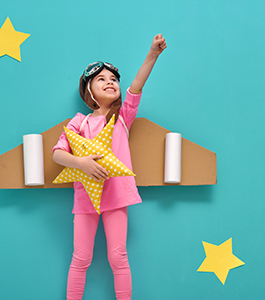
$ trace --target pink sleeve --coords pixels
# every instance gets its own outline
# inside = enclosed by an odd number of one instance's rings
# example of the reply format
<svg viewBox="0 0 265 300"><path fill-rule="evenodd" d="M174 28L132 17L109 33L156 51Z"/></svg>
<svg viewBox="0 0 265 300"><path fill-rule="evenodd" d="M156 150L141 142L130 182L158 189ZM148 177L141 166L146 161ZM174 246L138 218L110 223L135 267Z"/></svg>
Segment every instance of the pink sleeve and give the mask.
<svg viewBox="0 0 265 300"><path fill-rule="evenodd" d="M123 118L125 122L128 129L130 129L130 127L137 114L138 110L138 106L139 106L142 93L138 94L133 94L129 91L129 87L127 90L126 97L124 101L120 110L120 114Z"/></svg>
<svg viewBox="0 0 265 300"><path fill-rule="evenodd" d="M79 134L79 129L83 120L84 120L85 117L86 116L80 113L77 113L73 119L71 119L71 120L66 127L74 132ZM56 149L60 149L68 152L71 153L71 149L70 147L64 131L63 132L60 137L59 140L55 146L54 146L52 151L54 152Z"/></svg>

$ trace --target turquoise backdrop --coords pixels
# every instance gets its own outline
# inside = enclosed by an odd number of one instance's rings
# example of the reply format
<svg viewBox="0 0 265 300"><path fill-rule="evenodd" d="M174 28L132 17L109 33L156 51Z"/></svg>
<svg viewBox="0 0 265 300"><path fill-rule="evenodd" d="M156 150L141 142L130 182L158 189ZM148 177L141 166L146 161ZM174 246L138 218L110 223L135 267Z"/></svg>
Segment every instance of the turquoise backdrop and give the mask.
<svg viewBox="0 0 265 300"><path fill-rule="evenodd" d="M184 300L264 299L264 246L264 208L264 167L265 59L265 4L263 0L156 0L70 1L48 0L44 1L22 0L2 1L0 13L0 27L8 16L16 30L32 34L21 46L21 63L7 56L0 57L0 116L1 132L0 155L22 143L22 135L32 133L40 133L79 112L88 113L87 109L78 95L78 78L88 63L98 60L109 61L118 66L121 73L121 90L125 93L147 53L154 35L161 32L166 38L168 47L159 59L145 87L138 114L172 131L179 132L186 138L208 149L217 153L218 184L214 186L186 187L158 187L138 188L144 203L129 208L128 252L133 278L133 300ZM73 193L72 189L0 190L0 297L4 300L65 300L67 275L72 252L72 215ZM87 282L84 299L115 300L112 273L107 260L104 230L101 222L96 237L94 260L87 274ZM231 270L224 286L213 273L200 273L196 271L205 257L202 241L218 245L231 237L233 242L233 253L245 262L244 266Z"/></svg>

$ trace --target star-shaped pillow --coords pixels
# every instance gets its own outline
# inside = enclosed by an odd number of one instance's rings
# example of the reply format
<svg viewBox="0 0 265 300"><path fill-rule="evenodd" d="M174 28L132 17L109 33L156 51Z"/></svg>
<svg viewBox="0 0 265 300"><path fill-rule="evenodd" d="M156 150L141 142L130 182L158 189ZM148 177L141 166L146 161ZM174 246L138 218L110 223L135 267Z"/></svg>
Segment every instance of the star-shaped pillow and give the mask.
<svg viewBox="0 0 265 300"><path fill-rule="evenodd" d="M82 157L96 154L103 155L103 157L96 161L109 172L109 177L130 176L135 176L135 174L120 161L114 154L111 149L112 143L112 138L114 126L114 120L115 116L113 115L109 122L95 138L91 140L87 139L64 127L65 132L72 151L73 155ZM65 167L52 183L80 182L82 183L91 200L94 207L98 214L100 214L100 206L104 180L96 181L80 169Z"/></svg>

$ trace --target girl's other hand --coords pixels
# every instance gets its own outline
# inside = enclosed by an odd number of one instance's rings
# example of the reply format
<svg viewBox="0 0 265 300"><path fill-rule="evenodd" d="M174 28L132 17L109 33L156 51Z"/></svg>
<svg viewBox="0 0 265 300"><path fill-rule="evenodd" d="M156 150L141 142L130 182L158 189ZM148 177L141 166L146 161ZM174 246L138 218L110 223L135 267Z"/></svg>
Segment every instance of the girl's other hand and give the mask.
<svg viewBox="0 0 265 300"><path fill-rule="evenodd" d="M157 34L154 38L152 42L151 49L149 50L155 54L155 55L159 56L167 47L167 45L165 39L162 35L163 34Z"/></svg>
<svg viewBox="0 0 265 300"><path fill-rule="evenodd" d="M98 182L102 179L104 180L108 179L108 173L106 169L96 162L96 160L100 159L104 156L100 155L89 155L91 156L83 157L79 157L79 168L83 170L86 174L93 178L94 180Z"/></svg>
<svg viewBox="0 0 265 300"><path fill-rule="evenodd" d="M130 87L130 92L134 94L138 94L141 93L146 81L148 78L154 66L159 55L166 49L167 45L165 41L165 38L161 35L163 34L157 34L153 39L150 50L149 51L145 60L140 68L137 73Z"/></svg>

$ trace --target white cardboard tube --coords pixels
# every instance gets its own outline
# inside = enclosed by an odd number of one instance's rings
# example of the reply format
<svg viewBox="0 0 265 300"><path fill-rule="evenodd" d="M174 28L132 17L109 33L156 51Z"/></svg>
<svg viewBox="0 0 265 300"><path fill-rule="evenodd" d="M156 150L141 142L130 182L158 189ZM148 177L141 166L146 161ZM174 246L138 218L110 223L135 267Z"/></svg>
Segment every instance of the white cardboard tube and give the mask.
<svg viewBox="0 0 265 300"><path fill-rule="evenodd" d="M26 186L33 186L44 185L44 169L43 146L43 139L42 135L38 134L23 135L23 146L24 168L24 178Z"/></svg>
<svg viewBox="0 0 265 300"><path fill-rule="evenodd" d="M164 182L167 183L180 183L181 181L181 141L182 139L181 134L177 133L173 133L171 132L166 134L165 147L165 161L164 178Z"/></svg>

